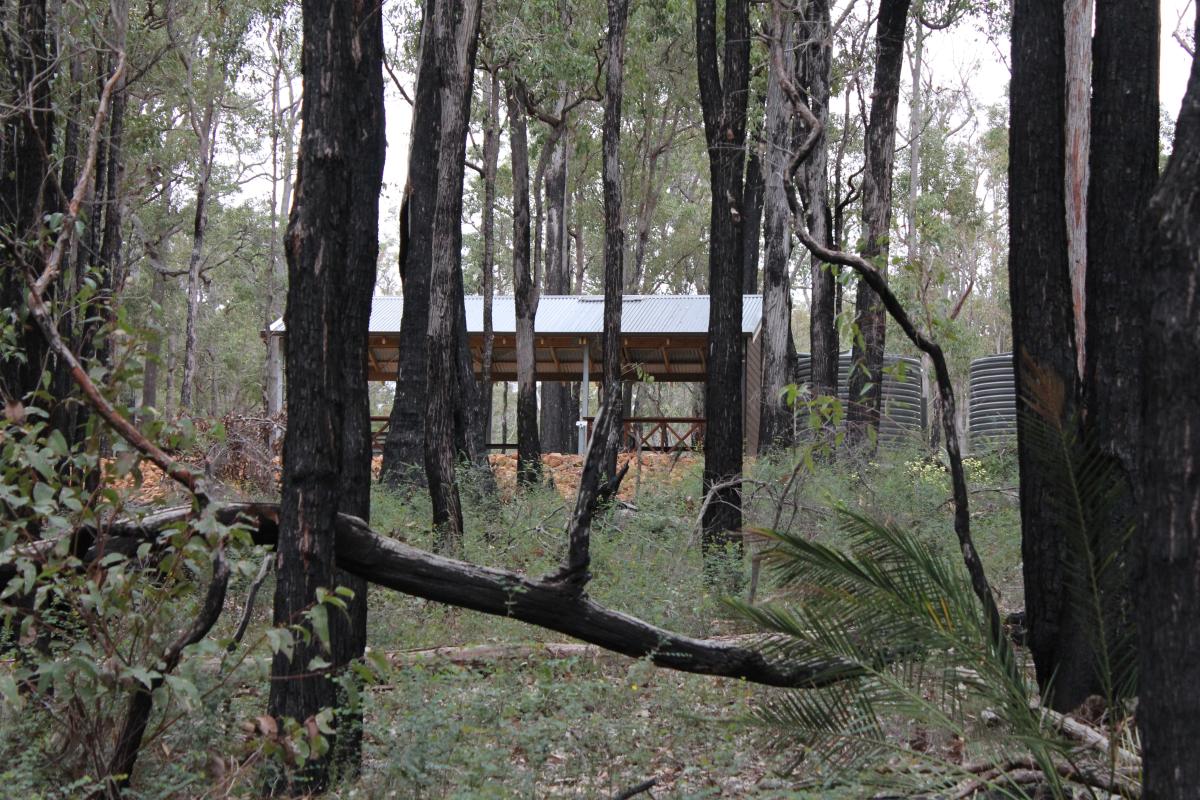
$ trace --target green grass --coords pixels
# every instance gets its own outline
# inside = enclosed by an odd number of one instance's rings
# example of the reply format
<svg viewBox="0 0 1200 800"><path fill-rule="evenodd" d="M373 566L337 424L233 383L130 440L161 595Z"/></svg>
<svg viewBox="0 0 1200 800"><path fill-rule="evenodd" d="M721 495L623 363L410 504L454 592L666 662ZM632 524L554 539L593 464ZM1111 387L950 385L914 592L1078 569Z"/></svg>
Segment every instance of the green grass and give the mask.
<svg viewBox="0 0 1200 800"><path fill-rule="evenodd" d="M707 678L657 669L648 663L608 654L597 658L504 658L468 669L443 662L379 667L364 697L365 728L364 771L358 779L338 786L336 797L459 798L604 797L653 777L660 782L654 797L852 798L861 796L861 787L837 784L794 750L769 748L769 734L746 721L769 690L732 680ZM666 486L643 482L634 508L618 507L600 516L593 529L591 595L598 601L656 624L698 637L749 631L703 580L696 524L702 501L699 464L691 464L682 479ZM798 473L788 497L781 495L798 455L791 452L756 461L747 469L746 526L770 527L781 502L780 526L827 543L837 543L835 504L908 525L933 546L958 552L951 524L948 473L914 448L883 451L871 462L820 462ZM183 719L145 747L135 780L136 797L256 795L263 785L259 766L237 767L258 746L243 726L265 712L270 655L262 636L270 620L271 581L263 587L246 643L246 660L236 673L219 672L214 652L187 658L180 672L192 678L203 696ZM464 559L538 576L556 567L565 549L564 529L571 509L555 491L544 487L502 503L466 495ZM377 654L436 647L564 641L564 636L530 626L375 589L369 595L369 647ZM969 463L973 524L977 545L1004 608L1020 605L1020 567L1015 458L999 452ZM16 717L0 719L0 754L10 766L0 796L53 796L55 743ZM427 497L374 488L372 528L422 548L432 546ZM233 583L217 635L229 635L241 611L249 576L240 574ZM179 713L177 698L157 704ZM771 585L764 581L759 597L771 595ZM749 576L749 557L739 567Z"/></svg>

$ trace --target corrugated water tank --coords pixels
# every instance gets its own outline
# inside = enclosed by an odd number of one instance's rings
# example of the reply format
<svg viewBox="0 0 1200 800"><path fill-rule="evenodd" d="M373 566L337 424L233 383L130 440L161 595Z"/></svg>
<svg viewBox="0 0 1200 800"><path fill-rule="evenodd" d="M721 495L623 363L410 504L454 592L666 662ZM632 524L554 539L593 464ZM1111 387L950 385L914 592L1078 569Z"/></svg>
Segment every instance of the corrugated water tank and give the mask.
<svg viewBox="0 0 1200 800"><path fill-rule="evenodd" d="M924 430L926 426L926 398L924 393L923 370L919 359L908 357L885 355L885 372L883 387L880 434L881 441L894 442ZM848 386L852 355L850 351L839 354L838 397L845 404L848 400ZM811 384L811 354L801 352L798 356L798 381L803 384ZM903 368L897 366L902 362Z"/></svg>
<svg viewBox="0 0 1200 800"><path fill-rule="evenodd" d="M1014 441L1017 433L1017 406L1012 352L976 359L971 363L969 377L969 439L972 448L1002 445Z"/></svg>

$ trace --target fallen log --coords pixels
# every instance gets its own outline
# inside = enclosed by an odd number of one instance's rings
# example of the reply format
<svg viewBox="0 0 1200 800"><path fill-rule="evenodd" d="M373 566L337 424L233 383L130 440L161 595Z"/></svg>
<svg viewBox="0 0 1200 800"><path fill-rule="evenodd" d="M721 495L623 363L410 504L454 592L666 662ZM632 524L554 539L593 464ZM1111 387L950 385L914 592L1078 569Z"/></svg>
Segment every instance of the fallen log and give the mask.
<svg viewBox="0 0 1200 800"><path fill-rule="evenodd" d="M413 596L533 624L629 657L649 659L654 665L686 672L737 679L777 687L810 688L827 685L862 674L858 666L849 662L784 660L727 640L691 638L596 603L572 584L550 580L535 580L516 572L481 566L431 553L379 535L357 517L338 515L335 549L338 567L380 586ZM166 531L190 519L195 512L191 506L168 509L137 520L118 520L100 531L81 529L76 533L75 550L80 553L131 552L139 542L154 541ZM279 505L264 503L229 503L210 511L225 525L240 521L249 527L255 544L275 545L278 535ZM0 566L0 586L13 574L13 564Z"/></svg>

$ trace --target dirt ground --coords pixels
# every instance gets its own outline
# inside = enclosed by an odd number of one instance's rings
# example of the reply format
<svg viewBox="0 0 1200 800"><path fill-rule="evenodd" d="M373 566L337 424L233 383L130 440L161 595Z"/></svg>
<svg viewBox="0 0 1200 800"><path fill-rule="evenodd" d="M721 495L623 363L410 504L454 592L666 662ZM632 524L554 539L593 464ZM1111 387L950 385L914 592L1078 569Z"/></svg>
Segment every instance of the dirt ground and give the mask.
<svg viewBox="0 0 1200 800"><path fill-rule="evenodd" d="M684 479L695 465L702 463L702 456L692 453L644 453L621 453L618 458L620 466L633 461L619 491L620 499L632 500L639 480L644 484L673 485ZM143 460L135 472L109 481L108 485L122 492L128 501L138 505L148 505L173 500L178 490L155 465ZM545 475L565 500L573 500L577 491L582 469L583 455L548 453L541 456ZM501 493L507 500L515 492L516 453L491 454L489 458ZM237 484L245 484L245 475L221 475ZM381 459L377 456L373 459L374 473L378 475ZM194 464L194 468L202 471L202 465Z"/></svg>
<svg viewBox="0 0 1200 800"><path fill-rule="evenodd" d="M701 463L703 457L690 453L666 453L644 452L639 455L634 453L621 453L618 457L619 467L633 461L618 493L621 499L632 500L636 490L639 470L643 484L674 485L685 478L693 465ZM542 456L544 472L564 499L571 500L576 496L582 470L583 456L549 453ZM510 497L515 489L517 454L492 454L489 458L501 492L506 497Z"/></svg>

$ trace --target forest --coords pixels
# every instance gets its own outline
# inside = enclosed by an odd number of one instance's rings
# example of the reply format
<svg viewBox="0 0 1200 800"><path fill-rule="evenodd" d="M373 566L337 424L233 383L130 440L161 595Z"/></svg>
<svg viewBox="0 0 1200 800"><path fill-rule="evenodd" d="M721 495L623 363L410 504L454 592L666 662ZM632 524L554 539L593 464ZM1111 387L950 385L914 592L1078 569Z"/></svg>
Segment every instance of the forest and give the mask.
<svg viewBox="0 0 1200 800"><path fill-rule="evenodd" d="M1151 798L1200 798L1200 324L1200 4L1187 0L0 0L0 751L0 798L292 797Z"/></svg>

